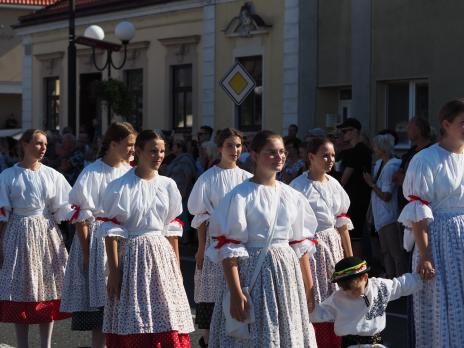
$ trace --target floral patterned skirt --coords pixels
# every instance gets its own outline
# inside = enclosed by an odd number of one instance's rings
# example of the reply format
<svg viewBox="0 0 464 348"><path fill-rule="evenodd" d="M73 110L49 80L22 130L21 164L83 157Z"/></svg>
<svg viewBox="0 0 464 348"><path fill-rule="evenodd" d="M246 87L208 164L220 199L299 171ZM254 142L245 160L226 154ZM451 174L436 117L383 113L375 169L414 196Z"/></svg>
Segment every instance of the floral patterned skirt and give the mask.
<svg viewBox="0 0 464 348"><path fill-rule="evenodd" d="M107 261L105 247L104 238L97 238L95 232L101 224L98 220L90 224L89 235L90 240L89 253L89 267L86 273L83 269L83 257L80 240L76 231L72 244L68 262L66 267L62 299L61 308L63 311L70 312L93 311L104 306L106 302Z"/></svg>
<svg viewBox="0 0 464 348"><path fill-rule="evenodd" d="M4 322L12 322L28 324L42 323L66 318L70 315L59 312L61 294L63 283L65 267L68 255L62 239L61 231L51 217L37 216L24 217L12 214L9 219L3 238L3 251L4 259L0 274L0 320Z"/></svg>
<svg viewBox="0 0 464 348"><path fill-rule="evenodd" d="M124 335L162 333L175 331L181 334L187 334L194 331L192 316L183 284L183 280L175 254L169 242L164 236L145 235L126 240L122 260L122 282L119 302L109 297L105 305L103 332L111 334Z"/></svg>
<svg viewBox="0 0 464 348"><path fill-rule="evenodd" d="M213 262L205 255L202 270L195 268L194 281L194 297L195 303L213 303L217 301L221 295L222 290L224 286L225 281L221 264L217 264ZM208 234L205 250L209 247L211 239Z"/></svg>
<svg viewBox="0 0 464 348"><path fill-rule="evenodd" d="M286 347L290 348L317 347L314 330L309 320L305 290L299 261L291 246L271 246L266 257L257 280L252 290L251 295L255 313L255 322L250 325L250 339L238 339L226 335L225 322L221 300L215 307L211 324L209 346L225 348L232 347L238 348L255 347ZM249 258L239 260L241 287L247 287L262 248L249 248Z"/></svg>
<svg viewBox="0 0 464 348"><path fill-rule="evenodd" d="M318 243L316 246L316 251L311 258L311 269L313 278L315 299L316 303L320 303L330 296L338 288L337 284L329 282L335 269L335 264L344 257L344 253L339 232L334 228L315 233Z"/></svg>

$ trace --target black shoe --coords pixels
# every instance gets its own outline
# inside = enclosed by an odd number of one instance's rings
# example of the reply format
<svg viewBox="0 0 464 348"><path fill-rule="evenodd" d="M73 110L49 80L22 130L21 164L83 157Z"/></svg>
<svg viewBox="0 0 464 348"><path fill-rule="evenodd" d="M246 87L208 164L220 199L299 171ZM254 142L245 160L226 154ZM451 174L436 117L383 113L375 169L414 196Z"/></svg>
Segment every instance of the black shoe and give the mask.
<svg viewBox="0 0 464 348"><path fill-rule="evenodd" d="M208 344L206 344L203 337L201 337L199 341L200 348L207 348L208 346Z"/></svg>

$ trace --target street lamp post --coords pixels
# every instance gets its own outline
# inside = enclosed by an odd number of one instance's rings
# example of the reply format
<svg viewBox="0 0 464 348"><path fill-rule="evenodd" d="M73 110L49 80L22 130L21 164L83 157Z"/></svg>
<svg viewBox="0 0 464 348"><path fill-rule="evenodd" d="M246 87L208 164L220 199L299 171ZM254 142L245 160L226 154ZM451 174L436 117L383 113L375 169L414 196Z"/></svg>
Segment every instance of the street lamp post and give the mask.
<svg viewBox="0 0 464 348"><path fill-rule="evenodd" d="M72 128L73 132L76 131L76 56L75 33L75 0L69 0L69 21L68 64L68 126Z"/></svg>
<svg viewBox="0 0 464 348"><path fill-rule="evenodd" d="M129 22L120 22L115 29L115 35L122 42L119 44L103 41L105 34L102 28L96 25L89 26L85 31L83 36L75 37L75 0L70 0L69 17L69 34L68 57L68 124L75 132L76 128L76 44L87 46L92 48L92 60L96 69L101 72L107 69L108 79L111 79L111 68L118 70L122 69L126 62L127 56L127 46L129 42L135 35L135 28L133 24ZM107 54L105 63L101 66L98 65L96 58L96 49L101 49L106 50ZM120 64L116 65L113 60L112 52L118 52L124 49L124 54ZM108 104L108 122L111 118L111 106Z"/></svg>

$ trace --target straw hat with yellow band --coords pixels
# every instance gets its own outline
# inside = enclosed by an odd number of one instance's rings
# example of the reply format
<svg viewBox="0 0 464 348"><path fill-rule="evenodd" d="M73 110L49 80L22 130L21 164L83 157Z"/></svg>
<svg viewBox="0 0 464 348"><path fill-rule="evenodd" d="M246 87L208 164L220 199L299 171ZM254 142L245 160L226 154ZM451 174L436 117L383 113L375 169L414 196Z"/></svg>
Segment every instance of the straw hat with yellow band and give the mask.
<svg viewBox="0 0 464 348"><path fill-rule="evenodd" d="M331 280L333 284L339 281L354 278L360 275L369 272L370 268L367 264L367 262L358 257L346 257L338 262L335 266L335 270L333 274Z"/></svg>

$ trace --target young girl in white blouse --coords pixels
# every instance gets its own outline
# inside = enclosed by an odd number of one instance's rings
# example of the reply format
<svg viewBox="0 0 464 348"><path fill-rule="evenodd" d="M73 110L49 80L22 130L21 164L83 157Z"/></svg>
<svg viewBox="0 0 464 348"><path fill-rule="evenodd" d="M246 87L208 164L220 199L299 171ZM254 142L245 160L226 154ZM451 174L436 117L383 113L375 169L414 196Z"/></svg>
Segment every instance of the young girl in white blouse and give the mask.
<svg viewBox="0 0 464 348"><path fill-rule="evenodd" d="M311 260L311 268L314 286L315 303L321 303L337 289L336 283L331 283L330 279L334 270L335 264L346 256L352 256L352 252L349 231L354 226L347 214L350 203L349 197L337 180L327 174L332 168L335 162L335 150L332 142L326 138L314 138L308 143L307 152L307 158L310 169L291 182L290 186L303 193L309 202L316 216L317 222L316 239L317 237L316 251ZM330 348L340 346L341 339L334 334L333 323L316 323L314 327L319 348Z"/></svg>
<svg viewBox="0 0 464 348"><path fill-rule="evenodd" d="M182 213L182 199L175 183L172 179L159 175L157 171L164 158L165 152L165 143L161 136L149 129L138 134L135 146L137 166L121 177L109 184L103 196L102 205L104 222L98 231L105 239L109 270L108 283L108 298L105 306L103 331L106 335L107 347L174 347L179 348L190 347L189 333L194 330L192 318L180 271L177 239L182 233L182 226L174 219ZM123 250L119 251L119 239L124 239Z"/></svg>
<svg viewBox="0 0 464 348"><path fill-rule="evenodd" d="M22 157L21 161L12 167L5 170L0 174L0 251L0 321L15 323L18 348L28 347L28 332L30 324L39 324L41 347L51 347L51 338L54 320L66 319L69 315L60 312L60 300L66 262L68 255L57 223L65 220L70 208L68 204L68 196L71 189L63 175L41 163L47 149L47 140L46 133L40 130L30 129L25 132L19 142L21 147Z"/></svg>
<svg viewBox="0 0 464 348"><path fill-rule="evenodd" d="M405 225L405 247L411 250L415 243L413 257L413 266L427 281L421 292L414 296L414 313L416 337L416 346L421 348L434 347L461 347L464 341L464 178L464 99L452 100L444 105L439 114L442 137L439 142L417 153L410 162L403 185L403 194L409 201L400 214L399 221Z"/></svg>
<svg viewBox="0 0 464 348"><path fill-rule="evenodd" d="M215 302L220 298L224 280L221 266L204 257L205 251L212 242L208 227L210 217L221 199L236 186L252 176L251 174L237 166L237 161L241 153L243 136L239 131L227 127L218 134L216 141L221 157L220 162L206 171L199 177L192 190L188 202L188 207L190 212L194 217L191 225L198 230L198 239L199 243L196 258L195 284L194 299L197 304L195 321L199 329L205 330L199 343L201 347L207 347L208 341L210 324Z"/></svg>
<svg viewBox="0 0 464 348"><path fill-rule="evenodd" d="M222 199L210 220L210 230L215 242L208 249L207 256L222 262L226 283L224 297L230 293L230 303L226 300L223 305L216 305L212 317L209 345L215 347L317 347L313 327L309 321L308 308L313 306L312 279L309 259L315 248L312 241L317 223L312 209L304 196L287 185L276 181L276 173L282 170L286 156L282 136L269 131L262 131L257 134L251 144L251 155L256 165L255 174L252 178L237 186ZM249 322L246 332L249 337L233 335L229 328L230 318L240 322ZM264 255L262 266L258 264L269 235L273 236L269 248ZM255 280L253 275L255 268L260 269ZM248 289L250 297L242 287L252 287Z"/></svg>
<svg viewBox="0 0 464 348"><path fill-rule="evenodd" d="M73 210L69 217L69 223L76 223L76 233L72 245L68 262L66 269L61 308L65 312L73 312L72 329L81 331L92 330L92 348L105 347L104 336L101 331L103 322L103 307L106 301L106 257L104 239L96 237L96 231L102 222L101 200L104 192L109 183L127 172L130 168L128 162L133 154L136 135L134 128L128 123L113 123L105 133L99 158L93 163L87 166L79 176L70 193L69 200Z"/></svg>

